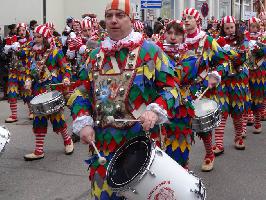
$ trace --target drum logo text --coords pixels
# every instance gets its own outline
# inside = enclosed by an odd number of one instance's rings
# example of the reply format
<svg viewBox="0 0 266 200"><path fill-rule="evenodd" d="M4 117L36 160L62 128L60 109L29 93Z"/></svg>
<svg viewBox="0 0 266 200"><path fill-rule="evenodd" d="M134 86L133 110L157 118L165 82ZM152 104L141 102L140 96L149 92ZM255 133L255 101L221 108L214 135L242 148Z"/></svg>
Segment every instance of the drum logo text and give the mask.
<svg viewBox="0 0 266 200"><path fill-rule="evenodd" d="M170 186L170 181L163 181L155 187L153 189L149 194L147 200L176 200L174 195L174 191Z"/></svg>

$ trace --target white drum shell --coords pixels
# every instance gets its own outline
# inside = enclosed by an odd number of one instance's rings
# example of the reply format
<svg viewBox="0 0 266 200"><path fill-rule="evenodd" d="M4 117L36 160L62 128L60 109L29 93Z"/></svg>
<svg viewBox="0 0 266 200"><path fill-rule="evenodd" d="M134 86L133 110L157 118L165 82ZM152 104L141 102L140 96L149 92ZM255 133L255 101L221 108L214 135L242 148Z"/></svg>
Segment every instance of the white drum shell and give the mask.
<svg viewBox="0 0 266 200"><path fill-rule="evenodd" d="M10 140L10 132L4 127L0 126L0 157L1 155L5 150L6 147Z"/></svg>
<svg viewBox="0 0 266 200"><path fill-rule="evenodd" d="M198 191L199 189L198 185L200 180L196 177L189 173L175 161L159 148L157 146L154 151L155 152L155 156L150 168L141 179L140 181L133 185L131 185L129 190L122 191L118 191L118 194L123 196L130 200L155 200L154 196L157 195L166 188L170 188L171 192L168 190L164 190L175 196L167 196L162 199L173 200L193 200L206 199L197 195L194 191ZM205 192L205 188L202 188L202 192L206 195Z"/></svg>

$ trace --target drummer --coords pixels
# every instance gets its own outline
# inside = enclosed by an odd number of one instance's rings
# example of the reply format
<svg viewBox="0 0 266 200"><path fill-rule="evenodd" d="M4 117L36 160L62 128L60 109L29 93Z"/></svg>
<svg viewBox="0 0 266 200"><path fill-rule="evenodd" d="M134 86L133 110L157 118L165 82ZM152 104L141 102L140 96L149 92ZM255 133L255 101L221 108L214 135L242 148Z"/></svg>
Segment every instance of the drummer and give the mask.
<svg viewBox="0 0 266 200"><path fill-rule="evenodd" d="M159 129L158 125L170 121L168 127L162 127L171 133L176 129L177 125L171 122L175 115L175 111L179 104L177 100L178 96L173 70L166 55L154 43L146 41L141 33L134 32L132 26L133 15L129 0L114 0L108 2L105 12L105 18L107 30L109 36L101 43L101 47L92 51L89 58L88 68L91 69L90 78L90 83L76 90L67 103L71 105L72 113L75 119L73 123L73 132L80 135L83 142L89 144L94 141L99 150L101 155L107 159L107 163L103 166L99 164L98 160L93 158L87 161L90 165L90 175L92 195L96 200L115 200L124 199L113 192L107 184L106 177L106 169L116 150L127 141L135 136L142 135L147 131L154 137L158 137ZM110 114L113 118L126 119L140 119L142 122L126 123L120 123L106 120Z"/></svg>
<svg viewBox="0 0 266 200"><path fill-rule="evenodd" d="M49 30L45 25L40 25L35 28L34 33L34 44L32 48L32 60L31 73L32 77L26 81L25 87L28 89L32 88L34 96L41 94L47 91L50 83L54 84L63 82L66 85L70 83L70 77L71 71L69 66L66 62L62 50L57 49L56 47L48 43L48 39L52 36ZM47 133L48 119L50 120L53 126L53 131L61 135L64 141L65 150L65 154L68 155L73 154L74 148L72 140L68 134L67 129L67 125L64 118L63 111L52 114L48 116L34 116L33 127L33 131L35 135L35 150L31 153L24 156L25 161L31 161L40 159L44 158L44 140Z"/></svg>
<svg viewBox="0 0 266 200"><path fill-rule="evenodd" d="M186 33L185 36L185 42L188 48L188 54L191 56L196 56L198 59L196 66L197 69L195 81L191 85L190 90L192 94L193 99L196 99L196 94L204 91L208 86L210 89L204 96L216 100L215 97L217 97L215 88L211 89L212 85L216 84L217 80L221 81L221 77L226 75L226 71L228 64L228 57L224 52L222 48L220 48L216 40L209 36L205 32L200 29L200 13L196 9L192 8L188 8L183 11L183 22L185 26ZM205 132L197 133L198 135L203 141L206 153L203 161L201 169L206 172L213 170L215 157L212 148L212 135L210 130L209 132ZM208 75L211 71L211 78L207 82Z"/></svg>
<svg viewBox="0 0 266 200"><path fill-rule="evenodd" d="M199 76L199 70L197 64L198 57L196 55L192 55L188 54L188 46L184 43L185 37L185 31L183 27L183 22L177 20L173 20L166 25L165 42L163 46L164 52L168 55L175 66L176 75L179 81L180 91L181 97L182 99L180 105L177 110L177 114L176 116L178 120L179 128L176 130L174 135L168 135L166 142L166 152L183 167L188 168L189 153L191 148L191 144L193 140L193 136L191 124L192 124L192 118L195 117L194 109L192 104L192 100L195 99L195 93L197 90L197 85L194 80ZM208 73L212 80L208 86L211 88L215 86L219 81L219 77L216 77L218 73L217 72ZM205 81L207 85L207 81L205 80Z"/></svg>

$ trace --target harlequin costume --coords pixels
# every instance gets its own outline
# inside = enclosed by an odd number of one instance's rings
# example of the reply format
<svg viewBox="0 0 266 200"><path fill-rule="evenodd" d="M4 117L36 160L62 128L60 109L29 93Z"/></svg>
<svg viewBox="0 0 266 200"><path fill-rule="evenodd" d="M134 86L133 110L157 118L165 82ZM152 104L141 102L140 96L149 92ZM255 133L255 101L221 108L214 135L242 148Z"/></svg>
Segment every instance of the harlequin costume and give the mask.
<svg viewBox="0 0 266 200"><path fill-rule="evenodd" d="M197 28L196 32L191 34L185 34L185 42L188 47L188 55L196 57L199 59L198 67L197 72L195 66L193 73L197 78L195 82L191 84L190 90L193 99L196 99L197 90L203 92L208 86L207 78L208 72L215 71L219 79L225 76L227 72L228 64L228 57L213 38L209 36L203 31ZM212 132L206 132L202 133L196 133L203 141L206 153L202 166L202 171L209 171L213 169L214 161L215 157L212 150ZM184 10L183 15L187 15L192 16L198 21L200 19L200 15L198 11L193 8L189 8ZM206 93L205 97L208 98L213 99L217 102L219 102L216 93L216 89L211 89Z"/></svg>
<svg viewBox="0 0 266 200"><path fill-rule="evenodd" d="M262 121L266 121L266 98L265 98L262 106L263 108L262 107L261 119ZM262 22L262 30L261 31L264 36L266 34L265 30L266 32L266 28L264 23ZM259 14L259 18L262 20L260 21L263 21L262 18L266 16L266 12L262 12Z"/></svg>
<svg viewBox="0 0 266 200"><path fill-rule="evenodd" d="M37 46L36 44L32 46L31 57L32 62L31 69L31 77L32 87L33 95L36 96L43 93L47 92L48 88L50 87L49 84L54 84L61 83L65 79L69 80L71 75L71 71L70 67L66 62L65 58L62 51L54 46L52 45L50 49L46 49L42 46ZM50 120L53 126L53 131L57 133L57 134L61 134L64 141L65 149L65 154L69 155L74 151L73 143L67 132L67 127L62 110L61 111L45 116L34 116L33 127L33 131L35 135L35 150L33 153L25 155L24 158L26 161L30 161L40 159L44 157L44 140L47 133L48 120ZM45 25L40 25L35 28L34 32L40 34L44 38L48 40L49 37L51 37L51 33ZM38 62L45 63L43 71L38 72L37 68Z"/></svg>
<svg viewBox="0 0 266 200"><path fill-rule="evenodd" d="M250 94L248 84L248 70L245 64L247 57L248 41L246 38L241 44L237 45L236 38L234 37L219 37L217 41L222 48L226 51L228 56L230 60L229 64L229 71L227 76L223 78L220 86L218 89L218 93L222 111L222 118L220 126L215 130L215 144L213 148L216 155L220 155L224 150L223 142L224 132L226 121L229 115L232 117L235 131L235 137L234 141L235 145L235 148L241 150L245 149L244 139L242 139L243 127L243 114L248 112L250 109ZM235 18L231 16L227 16L222 19L222 24L227 23L235 23Z"/></svg>
<svg viewBox="0 0 266 200"><path fill-rule="evenodd" d="M12 56L11 61L11 65L9 66L8 79L8 87L7 89L8 101L10 105L11 112L11 116L4 121L7 123L17 122L17 100L20 95L24 102L28 104L32 97L30 91L26 91L24 87L26 79L29 75L30 60L28 59L29 55L29 51L25 50L32 39L26 36L13 36L6 39L6 44L4 48L6 54L11 54ZM22 27L26 29L27 33L27 25L24 23L20 23L16 25L17 32ZM29 118L32 119L33 115L29 111Z"/></svg>
<svg viewBox="0 0 266 200"><path fill-rule="evenodd" d="M263 131L261 130L262 126L260 120L261 120L261 116L263 101L265 98L265 94L266 90L265 85L266 68L265 53L266 51L263 39L264 35L260 32L254 33L247 32L246 35L247 39L250 41L249 46L249 59L247 63L247 64L249 68L249 85L251 93L252 105L252 110L255 116L254 127L253 133L260 133ZM260 20L258 18L252 17L248 22L249 26L252 24L258 24L259 27Z"/></svg>
<svg viewBox="0 0 266 200"><path fill-rule="evenodd" d="M88 67L90 70L90 83L82 87L73 94L68 103L72 109L72 114L75 119L73 123L73 132L78 133L84 126L88 125L93 126L96 133L96 145L100 151L100 154L106 158L107 162L103 167L97 160L92 158L88 162L90 165L90 175L92 194L96 200L123 199L112 192L106 181L106 169L115 152L123 143L136 136L145 134L140 123L136 122L127 124L119 123L107 124L106 117L111 114L116 118L138 119L144 110L151 110L157 113L159 117L159 123L164 123L169 118L170 121L168 126L162 125L163 132L170 135L174 133L177 126L174 122L175 110L178 105L176 85L174 75L174 71L171 67L166 55L153 43L144 40L142 34L133 31L125 38L118 41L113 41L108 37L101 43L101 47L91 52L89 59ZM120 0L118 1L111 1L107 6L106 10L117 9L124 11L131 19L132 13L129 0ZM152 137L157 138L159 129L158 125L150 131ZM112 2L118 2L117 4Z"/></svg>

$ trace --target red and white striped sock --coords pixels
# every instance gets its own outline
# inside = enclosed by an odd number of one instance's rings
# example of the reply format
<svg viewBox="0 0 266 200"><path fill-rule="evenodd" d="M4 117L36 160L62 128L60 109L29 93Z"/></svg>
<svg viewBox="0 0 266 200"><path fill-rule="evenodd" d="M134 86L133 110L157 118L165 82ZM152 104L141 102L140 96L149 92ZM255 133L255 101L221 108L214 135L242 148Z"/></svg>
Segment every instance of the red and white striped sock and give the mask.
<svg viewBox="0 0 266 200"><path fill-rule="evenodd" d="M17 119L17 102L10 102L11 116L12 119Z"/></svg>
<svg viewBox="0 0 266 200"><path fill-rule="evenodd" d="M255 119L254 123L254 127L257 129L261 127L262 126L261 123L261 110L260 109L255 111L254 110Z"/></svg>
<svg viewBox="0 0 266 200"><path fill-rule="evenodd" d="M243 125L243 116L241 115L237 116L235 116L233 117L233 121L235 132L235 140L242 139Z"/></svg>
<svg viewBox="0 0 266 200"><path fill-rule="evenodd" d="M254 123L254 118L253 111L249 111L247 115L247 122Z"/></svg>
<svg viewBox="0 0 266 200"><path fill-rule="evenodd" d="M262 118L266 118L266 99L264 99L262 109L261 116Z"/></svg>
<svg viewBox="0 0 266 200"><path fill-rule="evenodd" d="M44 146L44 141L46 134L47 133L35 133L35 155L39 155L43 154L44 150L43 152Z"/></svg>
<svg viewBox="0 0 266 200"><path fill-rule="evenodd" d="M68 145L71 144L71 138L68 134L67 128L65 128L61 131L60 132L64 141L64 145Z"/></svg>
<svg viewBox="0 0 266 200"><path fill-rule="evenodd" d="M219 128L218 126L215 130L215 143L217 147L223 148L224 131L226 124L226 123L228 116L226 116L222 115L221 124L220 122Z"/></svg>
<svg viewBox="0 0 266 200"><path fill-rule="evenodd" d="M212 134L210 133L206 136L202 136L202 138L204 145L206 153L205 159L206 158L212 158L210 159L214 158L214 154L212 148Z"/></svg>
<svg viewBox="0 0 266 200"><path fill-rule="evenodd" d="M244 114L243 115L243 130L242 135L246 135L247 130L247 126L248 120L250 123L249 118L249 112L248 114L246 113ZM253 117L253 114L252 115Z"/></svg>

